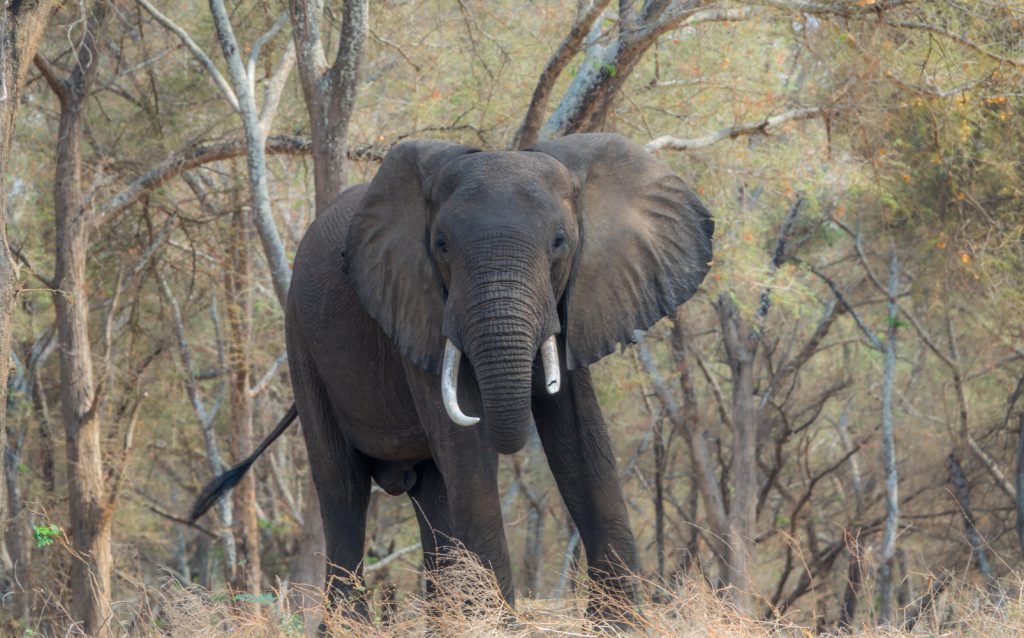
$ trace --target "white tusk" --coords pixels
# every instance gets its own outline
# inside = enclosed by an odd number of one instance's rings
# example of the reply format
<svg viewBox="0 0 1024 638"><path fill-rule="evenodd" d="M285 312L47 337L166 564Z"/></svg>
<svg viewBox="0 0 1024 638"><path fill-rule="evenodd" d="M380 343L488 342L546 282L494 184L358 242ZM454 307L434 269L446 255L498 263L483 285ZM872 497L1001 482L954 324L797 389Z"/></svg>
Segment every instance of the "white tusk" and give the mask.
<svg viewBox="0 0 1024 638"><path fill-rule="evenodd" d="M445 408L452 421L461 426L473 426L479 422L479 418L465 415L461 410L458 404L457 393L459 368L462 354L449 339L446 343L443 359L442 382L442 395Z"/></svg>
<svg viewBox="0 0 1024 638"><path fill-rule="evenodd" d="M551 335L541 346L541 352L545 376L545 385L546 389L549 394L554 394L558 392L560 387L560 369L556 339L555 335Z"/></svg>

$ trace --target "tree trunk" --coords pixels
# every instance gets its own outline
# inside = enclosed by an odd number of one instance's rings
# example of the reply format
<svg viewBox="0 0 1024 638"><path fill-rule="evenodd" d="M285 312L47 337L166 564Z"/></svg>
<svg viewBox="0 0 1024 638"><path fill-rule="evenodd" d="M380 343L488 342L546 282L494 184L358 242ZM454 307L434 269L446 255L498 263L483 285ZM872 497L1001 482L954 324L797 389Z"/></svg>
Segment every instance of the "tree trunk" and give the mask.
<svg viewBox="0 0 1024 638"><path fill-rule="evenodd" d="M43 33L55 4L54 0L37 0L19 2L0 8L3 23L0 27L0 49L5 53L0 58L0 83L3 98L0 102L0 185L6 185L16 116L21 99L21 93L30 65L41 42ZM7 241L6 223L7 215L7 187L0 187L0 363L0 405L6 405L9 369L6 363L10 358L11 322L18 283L18 276ZM5 490L0 490L0 538L4 535L7 518L7 496ZM0 451L6 447L6 410L0 410ZM3 454L0 454L0 471L4 468Z"/></svg>
<svg viewBox="0 0 1024 638"><path fill-rule="evenodd" d="M95 44L96 31L105 17L106 5L101 3L86 21L86 30L74 55L75 67L67 80L56 77L50 64L39 57L37 64L60 100L60 120L58 129L54 199L56 230L56 284L58 291L55 295L60 365L62 416L65 430L71 543L77 555L71 562L72 618L80 624L88 635L107 635L109 630L113 561L111 546L111 525L112 509L105 493L99 412L99 396L94 381L88 326L89 301L86 271L91 221L84 203L81 179L83 110L99 60L99 51Z"/></svg>
<svg viewBox="0 0 1024 638"><path fill-rule="evenodd" d="M347 184L346 158L348 125L354 108L358 87L362 54L368 31L368 0L344 0L341 30L337 54L332 64L328 68L320 33L320 14L323 8L321 2L305 0L290 0L289 5L297 56L300 81L310 121L313 148L316 211L319 216Z"/></svg>
<svg viewBox="0 0 1024 638"><path fill-rule="evenodd" d="M1021 557L1024 557L1024 410L1018 416L1019 423L1018 428L1018 442L1016 458L1015 475L1015 484L1016 490L1015 497L1016 523L1015 525Z"/></svg>
<svg viewBox="0 0 1024 638"><path fill-rule="evenodd" d="M539 139L549 139L573 133L592 132L603 129L615 98L644 54L663 33L678 26L695 12L700 2L646 2L638 15L627 3L620 3L617 33L611 42L600 42L601 24L599 20L587 36L587 47L577 72L559 103L540 131ZM573 54L581 44L580 24L598 17L587 12L578 21L544 72L548 75L562 70L566 64L552 66L563 48L571 45ZM523 130L517 136L522 138L536 135L528 121L524 121ZM542 75L537 88L554 81ZM532 103L529 118L535 109ZM547 103L547 96L543 95L543 102Z"/></svg>
<svg viewBox="0 0 1024 638"><path fill-rule="evenodd" d="M885 479L886 511L884 532L880 553L879 585L879 619L881 624L890 624L892 620L892 572L899 518L898 481L894 436L893 409L893 390L896 360L896 340L898 312L897 300L898 288L898 263L894 248L890 248L890 263L888 289L887 339L885 343L882 407L882 451Z"/></svg>
<svg viewBox="0 0 1024 638"><path fill-rule="evenodd" d="M729 507L725 539L727 548L726 581L731 588L734 602L741 611L752 612L752 583L749 564L753 529L756 516L757 490L756 444L757 418L753 382L753 366L757 343L728 293L722 293L716 305L723 333L723 338L732 378L732 453L730 465L730 486L733 492Z"/></svg>
<svg viewBox="0 0 1024 638"><path fill-rule="evenodd" d="M285 305L291 272L285 254L285 250L271 213L266 164L265 137L252 90L256 79L248 77L242 62L238 45L223 0L210 0L210 6L219 41L226 60L242 118L247 148L246 155L253 217L263 245L263 250L268 262L275 292L282 309Z"/></svg>
<svg viewBox="0 0 1024 638"><path fill-rule="evenodd" d="M322 588L326 570L325 547L325 540L318 498L310 472L307 469L302 511L304 524L297 542L297 549L289 565L289 582L293 585L290 589L291 602L298 609L303 610L306 635L313 635L321 620L320 606L323 602Z"/></svg>
<svg viewBox="0 0 1024 638"><path fill-rule="evenodd" d="M231 452L236 462L248 456L254 447L253 420L253 403L249 391L251 383L252 315L251 255L250 248L252 225L249 212L243 209L239 207L233 214L228 243L228 262L225 274L226 301L225 308L228 326L227 355L231 412ZM233 490L234 535L236 542L238 566L232 586L235 590L259 594L262 580L258 525L256 509L256 485L254 473L248 473Z"/></svg>
<svg viewBox="0 0 1024 638"><path fill-rule="evenodd" d="M965 532L973 555L976 559L978 569L987 582L990 593L994 596L999 596L999 586L988 557L985 542L977 528L975 517L971 508L968 481L961 465L955 454L951 453L946 460L965 527Z"/></svg>

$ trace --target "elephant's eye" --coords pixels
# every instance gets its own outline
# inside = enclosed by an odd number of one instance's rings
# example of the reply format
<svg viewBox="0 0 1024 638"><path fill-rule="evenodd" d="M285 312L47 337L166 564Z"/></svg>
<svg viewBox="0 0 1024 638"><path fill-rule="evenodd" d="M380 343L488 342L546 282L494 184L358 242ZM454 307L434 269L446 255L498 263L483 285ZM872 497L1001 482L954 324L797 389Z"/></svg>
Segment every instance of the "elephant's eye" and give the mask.
<svg viewBox="0 0 1024 638"><path fill-rule="evenodd" d="M565 233L563 229L559 229L556 234L554 239L552 243L552 248L556 250L560 249L565 245L567 241Z"/></svg>
<svg viewBox="0 0 1024 638"><path fill-rule="evenodd" d="M443 256L447 256L449 251L448 246L446 239L443 234L438 234L438 235L435 241L435 245L437 253Z"/></svg>

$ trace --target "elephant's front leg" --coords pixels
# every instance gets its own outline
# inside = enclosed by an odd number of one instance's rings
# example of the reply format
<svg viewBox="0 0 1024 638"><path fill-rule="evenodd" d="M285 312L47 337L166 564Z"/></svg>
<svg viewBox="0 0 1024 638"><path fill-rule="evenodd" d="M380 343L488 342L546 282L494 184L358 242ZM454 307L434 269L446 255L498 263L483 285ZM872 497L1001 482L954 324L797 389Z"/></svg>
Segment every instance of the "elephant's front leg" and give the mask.
<svg viewBox="0 0 1024 638"><path fill-rule="evenodd" d="M539 394L534 398L534 412L540 437L558 488L578 530L587 554L588 572L592 585L588 614L609 618L631 620L633 606L636 601L636 587L632 576L637 570L637 552L607 431L592 385L589 369L566 371L563 364L563 386L556 395Z"/></svg>
<svg viewBox="0 0 1024 638"><path fill-rule="evenodd" d="M460 426L452 422L440 401L441 393L439 377L428 374L409 364L407 368L407 376L420 418L429 440L434 461L442 479L447 501L447 519L453 538L448 540L438 537L438 553L449 553L451 540L460 543L479 558L482 564L493 571L502 595L510 606L514 606L514 590L501 510L497 479L498 457L486 435L483 423L468 427ZM460 391L460 404L473 414L481 414L479 398Z"/></svg>

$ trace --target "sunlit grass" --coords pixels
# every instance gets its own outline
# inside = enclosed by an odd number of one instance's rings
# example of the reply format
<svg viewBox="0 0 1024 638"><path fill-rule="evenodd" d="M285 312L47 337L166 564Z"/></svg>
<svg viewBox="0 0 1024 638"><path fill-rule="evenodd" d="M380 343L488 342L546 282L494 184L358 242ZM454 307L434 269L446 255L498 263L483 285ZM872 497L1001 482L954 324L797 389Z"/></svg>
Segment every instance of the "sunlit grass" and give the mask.
<svg viewBox="0 0 1024 638"><path fill-rule="evenodd" d="M429 599L421 595L405 595L395 610L374 605L371 621L353 620L350 607L342 603L324 616L319 609L294 608L280 591L254 600L213 594L201 588L169 584L161 589L156 615L127 635L157 635L175 638L215 638L233 636L278 638L294 638L305 634L304 613L323 618L330 635L382 638L429 635L467 637L602 636L766 637L846 635L856 637L931 636L949 638L984 636L995 638L1024 636L1024 604L1019 583L998 602L974 586L961 582L950 585L918 616L913 628L877 627L868 619L844 634L834 627L806 625L786 618L758 619L740 614L729 602L711 592L702 580L690 579L670 589L643 581L643 602L634 611L632 622L611 625L595 623L586 617L587 601L582 597L520 600L514 612L503 604L492 574L466 553L434 576L435 595Z"/></svg>

